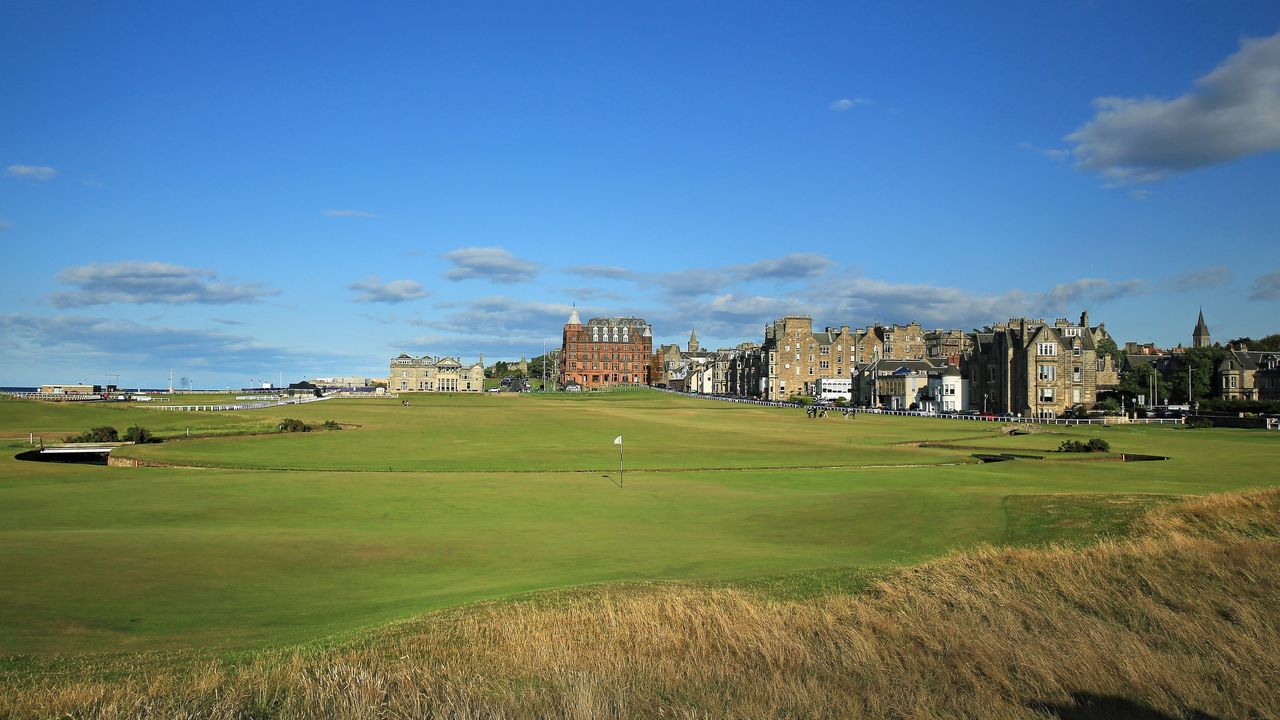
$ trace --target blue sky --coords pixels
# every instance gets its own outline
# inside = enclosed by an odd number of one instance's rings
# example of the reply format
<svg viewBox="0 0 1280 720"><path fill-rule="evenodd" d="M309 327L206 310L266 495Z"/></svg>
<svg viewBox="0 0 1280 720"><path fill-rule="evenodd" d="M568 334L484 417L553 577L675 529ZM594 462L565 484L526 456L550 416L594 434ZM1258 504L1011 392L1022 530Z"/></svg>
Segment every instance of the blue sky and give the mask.
<svg viewBox="0 0 1280 720"><path fill-rule="evenodd" d="M119 379L124 385L163 386L169 368L209 388L330 374L385 375L388 358L400 352L515 358L556 342L572 302L585 314L637 314L653 322L657 342L684 342L692 326L709 347L760 339L763 323L787 313L810 313L818 325L908 322L967 329L1014 316L1076 316L1085 308L1119 339L1186 344L1200 304L1216 339L1280 332L1280 7L1273 2L1096 2L826 3L803 7L749 3L429 4L227 3L6 3L0 9L0 234L7 269L0 293L0 385Z"/></svg>

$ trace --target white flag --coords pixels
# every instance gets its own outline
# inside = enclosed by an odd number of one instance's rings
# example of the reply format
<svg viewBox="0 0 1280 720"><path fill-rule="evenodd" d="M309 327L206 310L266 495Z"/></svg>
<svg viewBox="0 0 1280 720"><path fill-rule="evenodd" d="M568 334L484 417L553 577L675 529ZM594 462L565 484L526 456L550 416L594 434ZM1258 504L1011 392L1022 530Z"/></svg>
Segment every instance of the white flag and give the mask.
<svg viewBox="0 0 1280 720"><path fill-rule="evenodd" d="M620 435L615 438L613 444L618 445L622 445L622 436Z"/></svg>

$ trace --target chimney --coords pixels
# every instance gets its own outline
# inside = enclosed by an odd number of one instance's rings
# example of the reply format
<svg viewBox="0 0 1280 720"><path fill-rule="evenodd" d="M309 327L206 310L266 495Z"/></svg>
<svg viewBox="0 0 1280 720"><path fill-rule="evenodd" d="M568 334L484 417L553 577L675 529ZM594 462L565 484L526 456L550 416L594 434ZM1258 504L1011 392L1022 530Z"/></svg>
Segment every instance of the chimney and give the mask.
<svg viewBox="0 0 1280 720"><path fill-rule="evenodd" d="M1087 310L1082 312L1080 322L1081 326L1085 328L1085 329L1089 329L1089 319Z"/></svg>

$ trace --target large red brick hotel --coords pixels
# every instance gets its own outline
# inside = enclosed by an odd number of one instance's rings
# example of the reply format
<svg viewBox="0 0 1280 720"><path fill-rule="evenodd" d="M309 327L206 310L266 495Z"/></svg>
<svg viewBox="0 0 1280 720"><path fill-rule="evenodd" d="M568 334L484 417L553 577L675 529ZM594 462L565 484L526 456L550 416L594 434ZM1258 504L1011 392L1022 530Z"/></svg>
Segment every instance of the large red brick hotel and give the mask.
<svg viewBox="0 0 1280 720"><path fill-rule="evenodd" d="M649 384L649 361L652 354L652 329L643 319L626 317L622 318L592 318L584 326L575 308L564 328L558 381L563 385L574 381L587 390L617 384Z"/></svg>

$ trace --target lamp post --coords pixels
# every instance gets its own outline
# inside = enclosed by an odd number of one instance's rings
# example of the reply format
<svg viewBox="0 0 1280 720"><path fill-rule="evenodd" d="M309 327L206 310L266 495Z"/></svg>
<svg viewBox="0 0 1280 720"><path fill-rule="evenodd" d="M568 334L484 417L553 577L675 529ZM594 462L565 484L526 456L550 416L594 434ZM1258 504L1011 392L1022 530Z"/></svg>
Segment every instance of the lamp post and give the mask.
<svg viewBox="0 0 1280 720"><path fill-rule="evenodd" d="M987 412L988 393L984 392L983 395L983 413L986 414Z"/></svg>
<svg viewBox="0 0 1280 720"><path fill-rule="evenodd" d="M1192 376L1193 366L1188 360L1187 365L1188 389L1188 411L1190 412L1193 400L1193 395Z"/></svg>

